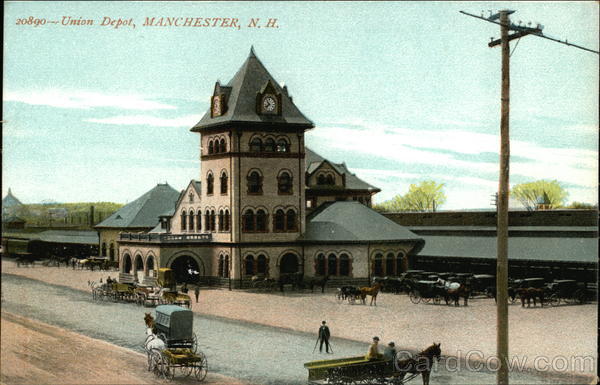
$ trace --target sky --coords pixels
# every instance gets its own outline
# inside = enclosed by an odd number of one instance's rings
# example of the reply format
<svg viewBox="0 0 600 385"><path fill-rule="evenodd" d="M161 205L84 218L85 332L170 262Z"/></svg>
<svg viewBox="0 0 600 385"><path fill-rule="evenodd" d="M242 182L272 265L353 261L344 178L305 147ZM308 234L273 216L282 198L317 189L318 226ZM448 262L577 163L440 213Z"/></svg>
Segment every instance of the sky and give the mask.
<svg viewBox="0 0 600 385"><path fill-rule="evenodd" d="M215 81L228 82L247 57L251 46L277 82L286 84L295 104L316 126L306 133L306 146L334 162L345 162L354 173L382 190L373 200L377 203L407 192L410 185L427 179L442 183L448 200L441 210L491 209L491 197L498 189L501 64L500 47L488 48L490 37L499 38L499 26L458 13L463 11L486 16L501 9L515 10L511 21L544 25L544 34L599 50L598 2L584 2L94 2L6 2L4 24L2 196L10 189L23 203L107 201L129 203L159 183L167 182L177 190L184 189L191 179L200 179L199 135L189 131L209 107ZM568 201L598 203L598 55L531 35L511 42L510 138L511 142L510 185L542 179L556 180L569 192ZM237 18L239 27L144 26L145 20L152 17L211 18ZM68 19L93 21L93 25L62 25ZM126 26L101 25L103 21L129 21ZM276 19L276 27L267 28L267 19ZM262 28L247 26L254 17Z"/></svg>

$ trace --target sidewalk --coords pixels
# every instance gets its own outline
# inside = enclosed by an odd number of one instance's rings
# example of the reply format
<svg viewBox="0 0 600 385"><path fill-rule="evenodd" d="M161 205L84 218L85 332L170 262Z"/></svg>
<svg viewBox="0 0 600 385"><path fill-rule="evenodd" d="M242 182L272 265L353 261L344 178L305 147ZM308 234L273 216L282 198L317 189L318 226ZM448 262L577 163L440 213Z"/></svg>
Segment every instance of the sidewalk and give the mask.
<svg viewBox="0 0 600 385"><path fill-rule="evenodd" d="M303 332L316 333L322 320L326 320L331 330L333 344L336 337L365 342L365 348L375 334L379 336L383 344L393 340L398 348L414 351L423 349L433 342L441 342L443 355L465 358L469 353L485 359L495 354L495 318L496 312L493 299L470 299L468 307L425 304L412 304L406 295L395 295L381 292L378 298L378 306L374 307L337 302L334 291L309 293L273 292L269 294L221 289L202 289L200 294L200 303L193 303L193 310L198 313L281 327ZM521 360L526 359L524 367L532 368L534 358L544 356L550 363L560 357L568 358L586 356L593 357L593 364L580 368L568 368L563 370L589 374L595 373L597 363L596 342L597 304L536 308L523 308L517 303L509 306L510 338L509 344L511 357ZM86 281L118 276L117 272L102 272L51 267L19 268L11 262L2 261L3 272L20 275L89 292ZM193 301L193 291L189 291Z"/></svg>

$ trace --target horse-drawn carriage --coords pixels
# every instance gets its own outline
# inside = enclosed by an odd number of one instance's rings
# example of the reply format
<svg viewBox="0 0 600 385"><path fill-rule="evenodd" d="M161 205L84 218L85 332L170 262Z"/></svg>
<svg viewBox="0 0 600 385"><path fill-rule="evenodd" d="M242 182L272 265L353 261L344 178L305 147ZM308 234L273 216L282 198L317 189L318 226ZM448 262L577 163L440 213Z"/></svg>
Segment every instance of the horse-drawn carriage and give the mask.
<svg viewBox="0 0 600 385"><path fill-rule="evenodd" d="M546 285L545 292L545 297L551 306L558 306L562 302L569 304L577 304L575 303L584 304L587 300L587 290L584 283L581 283L574 280L555 280L555 281Z"/></svg>
<svg viewBox="0 0 600 385"><path fill-rule="evenodd" d="M158 295L159 297L158 303L163 304L180 305L189 308L191 307L191 298L187 294L178 292L174 272L169 268L159 268L158 273L157 282L161 288Z"/></svg>
<svg viewBox="0 0 600 385"><path fill-rule="evenodd" d="M145 319L147 327L147 337L144 345L148 360L148 370L153 371L156 376L173 379L178 368L185 377L192 375L199 381L203 381L208 371L207 359L203 352L198 351L197 339L193 329L193 314L191 310L173 305L161 305L156 308L156 320L147 312Z"/></svg>
<svg viewBox="0 0 600 385"><path fill-rule="evenodd" d="M476 274L471 277L470 284L472 295L484 295L490 298L493 298L496 285L496 279L495 275L485 274Z"/></svg>
<svg viewBox="0 0 600 385"><path fill-rule="evenodd" d="M438 304L442 301L441 300L446 298L446 290L435 281L430 281L419 280L415 281L410 281L410 287L409 298L412 303L417 304L420 302L424 302L427 303L433 300L433 303Z"/></svg>
<svg viewBox="0 0 600 385"><path fill-rule="evenodd" d="M341 385L362 384L401 385L420 374L423 376L423 383L428 384L433 362L440 359L441 355L440 344L434 344L413 357L402 359L386 360L382 359L369 360L364 356L360 356L329 360L322 360L305 363L304 367L308 370L308 383L314 385L332 384Z"/></svg>

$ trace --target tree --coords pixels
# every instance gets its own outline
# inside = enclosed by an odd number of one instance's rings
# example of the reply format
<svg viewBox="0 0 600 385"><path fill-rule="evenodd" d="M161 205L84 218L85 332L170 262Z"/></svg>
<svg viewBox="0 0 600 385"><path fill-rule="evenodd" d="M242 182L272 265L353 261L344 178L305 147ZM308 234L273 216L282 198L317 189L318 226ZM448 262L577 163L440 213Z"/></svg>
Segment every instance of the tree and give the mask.
<svg viewBox="0 0 600 385"><path fill-rule="evenodd" d="M434 181L422 181L419 185L411 184L407 193L403 195L398 195L390 200L375 206L375 209L384 212L413 211L425 212L428 211L434 211L446 202L446 196L443 190L444 184L438 184Z"/></svg>
<svg viewBox="0 0 600 385"><path fill-rule="evenodd" d="M567 206L564 208L573 209L577 209L594 210L598 209L598 206L589 203L573 201L572 203L571 203Z"/></svg>
<svg viewBox="0 0 600 385"><path fill-rule="evenodd" d="M530 211L542 209L552 209L561 207L565 205L568 193L556 180L539 180L536 181L515 185L511 191L511 196L519 200L524 207Z"/></svg>

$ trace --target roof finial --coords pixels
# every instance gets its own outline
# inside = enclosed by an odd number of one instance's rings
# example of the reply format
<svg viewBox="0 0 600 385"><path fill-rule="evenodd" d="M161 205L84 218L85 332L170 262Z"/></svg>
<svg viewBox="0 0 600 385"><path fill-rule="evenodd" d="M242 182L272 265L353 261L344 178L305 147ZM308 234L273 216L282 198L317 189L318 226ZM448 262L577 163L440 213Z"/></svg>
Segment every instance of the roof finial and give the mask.
<svg viewBox="0 0 600 385"><path fill-rule="evenodd" d="M256 57L253 46L252 44L251 47L249 57Z"/></svg>

